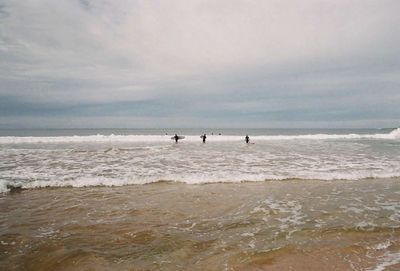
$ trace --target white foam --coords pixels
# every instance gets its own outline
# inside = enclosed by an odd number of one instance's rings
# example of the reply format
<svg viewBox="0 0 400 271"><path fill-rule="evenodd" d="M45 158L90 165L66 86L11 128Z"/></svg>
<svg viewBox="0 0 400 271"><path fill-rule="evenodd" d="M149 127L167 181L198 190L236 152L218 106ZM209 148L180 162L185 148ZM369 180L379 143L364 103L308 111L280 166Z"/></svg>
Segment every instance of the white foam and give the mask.
<svg viewBox="0 0 400 271"><path fill-rule="evenodd" d="M278 226L281 232L287 233L286 238L290 238L291 235L300 229L300 226L306 223L306 215L302 211L302 205L297 201L281 201L270 197L260 203L270 210L268 213L265 212L266 217L261 218L263 221L269 223L269 217L279 222ZM258 206L251 212L256 211L263 210L265 207Z"/></svg>
<svg viewBox="0 0 400 271"><path fill-rule="evenodd" d="M171 137L167 135L107 135L109 136L97 134L99 135L83 136L66 136L44 137L20 137L12 136L0 137L0 144L36 143L71 143L94 142L171 142ZM400 127L387 134L320 134L296 135L266 135L252 136L251 138L252 142L260 141L283 140L325 140L334 139L338 140L355 139L400 139ZM244 140L243 136L226 135L209 135L206 140L210 142L237 141L242 141ZM186 136L183 141L188 142L200 142L199 136Z"/></svg>
<svg viewBox="0 0 400 271"><path fill-rule="evenodd" d="M366 221L362 221L356 224L356 228L363 230L372 230L379 225L376 224L371 222Z"/></svg>
<svg viewBox="0 0 400 271"><path fill-rule="evenodd" d="M7 186L8 182L4 180L1 180L0 178L0 193L5 193L9 192L9 188Z"/></svg>
<svg viewBox="0 0 400 271"><path fill-rule="evenodd" d="M52 145L6 146L0 147L0 193L9 191L8 185L25 188L48 187L118 186L134 184L144 184L162 181L172 181L190 184L248 182L296 179L311 180L359 180L369 178L391 178L400 177L399 148L389 148L387 142L342 142L333 144L329 141L277 141L272 144L257 144L249 148L243 144L237 148L222 144L202 144L198 136L189 136L184 140L195 141L199 144L174 145L169 136L106 136L98 135L79 137L0 137L0 142L33 142L65 142L70 139L74 142L93 141L131 140L135 142L150 140L159 141L164 139L167 143L123 144L77 144ZM209 140L244 140L238 136L216 136L209 136ZM257 136L255 140L269 140L282 139L282 136ZM286 136L286 139L304 138L308 136ZM400 132L398 129L387 135L394 137ZM325 138L320 135L310 135L311 138ZM361 212L353 208L349 210L355 213ZM392 216L392 220L399 220L398 216ZM331 137L336 135L324 135Z"/></svg>
<svg viewBox="0 0 400 271"><path fill-rule="evenodd" d="M255 242L255 240L251 240L248 245L249 245L250 248L253 249L256 247Z"/></svg>
<svg viewBox="0 0 400 271"><path fill-rule="evenodd" d="M165 181L169 182L173 182L191 184L195 185L200 184L223 183L257 182L268 181L284 181L294 179L313 180L317 180L316 176L311 176L308 178L300 177L294 177L266 175L236 174L221 176L188 174L183 176L175 175L141 177L105 177L97 176L77 177L73 179L56 178L54 176L50 179L44 179L36 178L29 180L8 182L0 180L0 193L10 192L7 185L11 185L15 187L20 187L24 189L29 189L49 187L82 187L105 186L143 185L144 184L156 183ZM326 179L318 179L320 180L327 180L325 181L335 180L334 175ZM256 208L252 212L261 212L266 210ZM346 178L349 180L359 179L357 175L357 178ZM271 207L279 208L272 203ZM279 210L285 212L286 210Z"/></svg>
<svg viewBox="0 0 400 271"><path fill-rule="evenodd" d="M382 271L386 270L386 267L389 267L400 263L400 252L396 252L398 253L385 253L385 254L381 259L381 261L376 267L372 268L366 270L368 271Z"/></svg>
<svg viewBox="0 0 400 271"><path fill-rule="evenodd" d="M389 240L384 241L386 242L380 243L372 247L372 249L377 250L383 250L389 248L391 245L391 241Z"/></svg>
<svg viewBox="0 0 400 271"><path fill-rule="evenodd" d="M30 182L20 183L21 187L27 189L35 188L54 187L82 187L105 186L121 186L133 184L145 184L153 182L147 179L119 179L100 177L80 177L75 179L69 180L57 180L45 181L37 180Z"/></svg>

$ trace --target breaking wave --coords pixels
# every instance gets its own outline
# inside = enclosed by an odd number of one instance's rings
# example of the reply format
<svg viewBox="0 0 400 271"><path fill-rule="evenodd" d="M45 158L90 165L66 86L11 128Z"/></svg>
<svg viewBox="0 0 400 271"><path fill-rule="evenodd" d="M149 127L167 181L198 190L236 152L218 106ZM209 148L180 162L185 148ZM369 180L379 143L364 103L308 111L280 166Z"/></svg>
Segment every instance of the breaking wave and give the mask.
<svg viewBox="0 0 400 271"><path fill-rule="evenodd" d="M102 142L168 142L172 139L170 135L99 135L83 136L65 136L43 137L22 137L10 136L0 137L0 144L34 143L59 143ZM400 139L400 128L398 128L387 134L317 134L295 135L260 135L251 137L253 141L284 140L325 140L334 139L341 140L350 139ZM208 135L208 141L242 141L244 136L231 135ZM197 142L199 141L199 136L195 136L186 136L184 141Z"/></svg>
<svg viewBox="0 0 400 271"><path fill-rule="evenodd" d="M80 177L75 179L65 180L60 179L56 180L47 180L15 181L0 180L0 193L5 193L14 191L18 191L22 189L49 188L74 187L74 188L87 187L95 187L99 186L108 187L113 187L131 185L142 185L156 183L181 183L194 185L220 183L262 182L273 181L288 181L292 180L301 181L308 181L312 180L321 181L350 180L378 179L399 178L400 174L381 173L383 174L324 174L310 175L308 178L303 175L295 176L268 176L262 175L258 176L250 175L239 175L225 176L225 178L199 175L191 175L179 177L178 176L161 178L120 178L98 177Z"/></svg>

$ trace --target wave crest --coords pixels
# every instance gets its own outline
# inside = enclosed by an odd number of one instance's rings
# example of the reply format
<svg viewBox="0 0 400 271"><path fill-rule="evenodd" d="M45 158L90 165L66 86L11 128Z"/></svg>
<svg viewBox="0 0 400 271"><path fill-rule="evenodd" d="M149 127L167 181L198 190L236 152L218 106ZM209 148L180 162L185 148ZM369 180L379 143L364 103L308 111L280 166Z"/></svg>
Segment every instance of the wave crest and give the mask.
<svg viewBox="0 0 400 271"><path fill-rule="evenodd" d="M318 175L306 177L294 176L255 176L237 175L223 178L206 176L186 176L184 177L174 176L162 178L154 178L126 179L99 177L80 177L75 179L65 180L36 180L28 182L24 182L0 180L0 193L4 193L12 191L18 191L22 189L29 189L53 187L55 188L66 187L73 187L77 188L82 187L94 187L98 186L109 187L131 185L143 185L147 184L168 182L175 183L195 184L230 183L255 182L278 181L286 181L295 180L310 181L315 180L324 181L347 180L385 179L390 178L399 178L400 174L385 174L363 175L357 175L343 174L341 175Z"/></svg>
<svg viewBox="0 0 400 271"><path fill-rule="evenodd" d="M0 144L36 143L63 143L108 142L172 142L169 135L99 135L83 136L65 136L43 137L22 137L10 136L0 137ZM286 140L324 140L335 139L339 140L354 139L400 139L400 128L398 128L386 134L317 134L295 135L260 135L251 137L252 141ZM206 140L211 141L221 142L225 141L243 141L243 136L231 135L209 135ZM185 137L184 141L195 142L200 142L199 136L192 136L194 135Z"/></svg>

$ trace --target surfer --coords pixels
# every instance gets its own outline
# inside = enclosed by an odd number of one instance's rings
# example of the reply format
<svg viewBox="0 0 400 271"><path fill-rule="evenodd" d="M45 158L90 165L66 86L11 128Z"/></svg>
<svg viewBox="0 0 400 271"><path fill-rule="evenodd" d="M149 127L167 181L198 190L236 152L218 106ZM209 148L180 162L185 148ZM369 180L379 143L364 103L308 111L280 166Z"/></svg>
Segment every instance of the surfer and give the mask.
<svg viewBox="0 0 400 271"><path fill-rule="evenodd" d="M176 133L173 138L174 138L175 142L178 143L179 137Z"/></svg>
<svg viewBox="0 0 400 271"><path fill-rule="evenodd" d="M205 133L202 137L203 144L204 143L206 143L206 135Z"/></svg>
<svg viewBox="0 0 400 271"><path fill-rule="evenodd" d="M245 140L246 143L249 144L250 139L248 135L246 135Z"/></svg>

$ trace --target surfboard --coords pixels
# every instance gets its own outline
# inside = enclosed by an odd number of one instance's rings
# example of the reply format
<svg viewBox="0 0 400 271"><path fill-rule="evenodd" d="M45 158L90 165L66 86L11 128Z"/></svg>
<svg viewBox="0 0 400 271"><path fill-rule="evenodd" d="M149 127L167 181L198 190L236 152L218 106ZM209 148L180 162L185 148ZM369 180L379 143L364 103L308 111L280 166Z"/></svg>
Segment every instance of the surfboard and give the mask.
<svg viewBox="0 0 400 271"><path fill-rule="evenodd" d="M178 136L178 139L183 139L186 137L184 136ZM175 139L174 135L172 138L171 136L171 140L175 140Z"/></svg>

